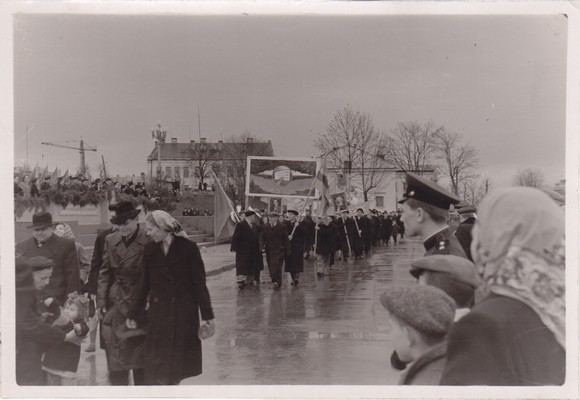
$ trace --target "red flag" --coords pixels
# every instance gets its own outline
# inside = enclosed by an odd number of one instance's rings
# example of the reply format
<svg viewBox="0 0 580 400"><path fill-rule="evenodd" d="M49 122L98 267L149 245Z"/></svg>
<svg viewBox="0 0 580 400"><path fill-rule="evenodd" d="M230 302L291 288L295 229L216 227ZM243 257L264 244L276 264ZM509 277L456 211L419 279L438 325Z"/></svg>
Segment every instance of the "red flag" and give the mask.
<svg viewBox="0 0 580 400"><path fill-rule="evenodd" d="M228 239L232 237L235 226L234 220L232 218L232 213L237 217L234 208L233 203L229 198L222 187L216 175L213 174L216 189L215 192L214 223L214 237L216 241L222 239Z"/></svg>
<svg viewBox="0 0 580 400"><path fill-rule="evenodd" d="M331 197L329 195L329 188L328 179L326 173L326 166L323 160L323 164L318 173L315 179L315 186L321 194L321 207L319 211L320 212L319 216L326 216L329 208L333 206L333 202Z"/></svg>

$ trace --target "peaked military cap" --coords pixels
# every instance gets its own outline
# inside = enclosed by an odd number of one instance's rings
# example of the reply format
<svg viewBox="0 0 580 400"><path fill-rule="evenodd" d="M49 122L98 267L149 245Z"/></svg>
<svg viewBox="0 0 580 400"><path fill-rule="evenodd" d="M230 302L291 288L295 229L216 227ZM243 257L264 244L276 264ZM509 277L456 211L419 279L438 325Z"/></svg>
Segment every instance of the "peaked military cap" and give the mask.
<svg viewBox="0 0 580 400"><path fill-rule="evenodd" d="M296 210L290 209L286 211L288 212L287 213L296 215L297 217L299 214Z"/></svg>
<svg viewBox="0 0 580 400"><path fill-rule="evenodd" d="M453 277L456 281L464 283L476 289L481 283L480 279L475 266L472 262L465 258L454 255L446 255L438 254L424 257L415 261L411 265L410 274L417 278L420 276L423 271L431 271L445 273Z"/></svg>
<svg viewBox="0 0 580 400"><path fill-rule="evenodd" d="M460 214L472 213L476 213L476 208L464 201L462 201L456 205L455 206L456 211Z"/></svg>
<svg viewBox="0 0 580 400"><path fill-rule="evenodd" d="M403 203L407 200L412 198L442 209L449 209L450 205L459 203L460 199L437 184L436 183L419 176L416 174L407 172L406 175L406 190L402 199L397 202L399 203Z"/></svg>

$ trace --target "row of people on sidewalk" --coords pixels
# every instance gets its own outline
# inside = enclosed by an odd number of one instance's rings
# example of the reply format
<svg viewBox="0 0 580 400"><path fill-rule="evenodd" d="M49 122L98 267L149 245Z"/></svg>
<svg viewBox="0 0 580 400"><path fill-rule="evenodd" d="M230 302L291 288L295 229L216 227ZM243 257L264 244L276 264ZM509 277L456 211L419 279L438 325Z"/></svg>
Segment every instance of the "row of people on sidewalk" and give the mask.
<svg viewBox="0 0 580 400"><path fill-rule="evenodd" d="M264 252L272 282L275 288L281 288L283 270L290 274L294 286L299 285L299 276L304 268L304 259L310 257L313 252L318 257L317 272L319 276L328 275L330 267L334 264L336 252L346 261L351 253L358 259L369 253L372 247L382 243L387 244L392 234L396 244L398 235L404 232L403 224L396 215L383 215L374 210L365 215L363 209L358 209L356 217L350 217L347 209L333 216L311 217L308 211L302 218L296 210L287 210L284 216L276 212L259 215L253 209L241 213L232 238L230 250L236 253L236 271L237 283L240 288L250 285L259 285L261 273L264 268Z"/></svg>
<svg viewBox="0 0 580 400"><path fill-rule="evenodd" d="M80 344L89 332L93 332L88 350L95 346L96 327L100 322L100 343L106 354L109 381L113 385L128 385L131 370L135 385L177 384L184 378L202 374L201 340L212 336L215 332L214 315L205 278L205 269L198 246L188 239L178 222L166 212L160 210L147 213L145 228L138 224L139 210L130 202L120 202L110 206L112 227L97 236L89 271L83 260L83 276L79 256L73 240L59 237L50 213L42 212L33 215L32 237L16 245L16 378L18 385L74 385L80 357ZM81 289L87 293L79 295Z"/></svg>
<svg viewBox="0 0 580 400"><path fill-rule="evenodd" d="M565 322L565 262L564 213L558 204L541 190L522 187L495 190L483 199L476 218L473 206L459 204L459 199L439 186L414 174L407 174L407 188L402 203L402 217L409 236L419 236L424 239L425 255L412 263L410 272L418 284L392 286L381 295L380 300L387 311L394 350L391 357L391 366L402 371L400 383L406 385L482 385L505 386L562 385L566 379ZM472 219L471 223L462 224L454 236L445 222L451 204L456 205L463 220ZM469 242L469 259L458 237Z"/></svg>

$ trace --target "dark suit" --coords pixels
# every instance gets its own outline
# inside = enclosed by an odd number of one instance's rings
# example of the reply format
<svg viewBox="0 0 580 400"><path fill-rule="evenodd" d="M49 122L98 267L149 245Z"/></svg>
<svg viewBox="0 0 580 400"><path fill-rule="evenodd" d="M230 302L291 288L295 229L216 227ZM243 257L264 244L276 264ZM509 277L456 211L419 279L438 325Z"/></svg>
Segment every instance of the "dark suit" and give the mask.
<svg viewBox="0 0 580 400"><path fill-rule="evenodd" d="M238 223L235 228L234 233L232 237L230 250L236 252L236 275L248 276L253 275L255 266L258 262L259 252L259 248L258 233L257 229L253 229L248 222L245 220Z"/></svg>
<svg viewBox="0 0 580 400"><path fill-rule="evenodd" d="M145 384L176 384L183 379L192 376L196 376L202 373L202 348L198 333L200 325L199 312L204 320L210 320L214 318L209 292L207 288L204 265L199 249L195 243L180 237L175 237L166 256L163 251L160 243L149 242L144 249L144 268L143 275L134 289L135 301L129 312L129 317L136 318L145 307L147 296L149 296L148 329L145 344Z"/></svg>
<svg viewBox="0 0 580 400"><path fill-rule="evenodd" d="M304 264L304 257L306 234L305 223L299 222L295 229L293 224L289 223L287 224L288 234L292 234L292 230L294 229L294 234L292 235L292 239L289 243L290 249L290 253L286 259L285 268L285 272L296 273L303 272Z"/></svg>
<svg viewBox="0 0 580 400"><path fill-rule="evenodd" d="M74 241L52 234L48 240L39 247L35 239L31 238L17 244L16 249L17 254L27 259L37 256L43 256L53 260L54 264L48 285L42 291L42 298L52 297L61 304L64 304L68 294L76 291L80 291L80 275L78 258Z"/></svg>
<svg viewBox="0 0 580 400"><path fill-rule="evenodd" d="M282 270L285 258L290 252L288 234L285 224L278 222L273 228L271 224L265 224L262 233L265 244L266 256L271 279L275 283L282 284Z"/></svg>
<svg viewBox="0 0 580 400"><path fill-rule="evenodd" d="M143 255L145 246L148 241L145 230L140 226L137 235L127 248L119 231L106 236L103 263L100 270L97 292L97 304L98 308L106 307L107 313L101 322L104 336L106 336L107 360L109 371L124 371L143 368L144 332L139 336L125 337L125 322L128 310L132 303L132 290L141 277L143 270Z"/></svg>
<svg viewBox="0 0 580 400"><path fill-rule="evenodd" d="M565 380L565 365L566 353L556 340L553 333L544 325L537 314L525 304L515 299L492 294L476 305L467 315L454 324L449 335L446 365L441 380L441 385L499 385L520 386L543 385L562 385Z"/></svg>
<svg viewBox="0 0 580 400"><path fill-rule="evenodd" d="M456 231L455 230L455 235L457 239L461 245L469 260L473 261L470 248L472 240L472 230L477 219L471 217L460 223Z"/></svg>

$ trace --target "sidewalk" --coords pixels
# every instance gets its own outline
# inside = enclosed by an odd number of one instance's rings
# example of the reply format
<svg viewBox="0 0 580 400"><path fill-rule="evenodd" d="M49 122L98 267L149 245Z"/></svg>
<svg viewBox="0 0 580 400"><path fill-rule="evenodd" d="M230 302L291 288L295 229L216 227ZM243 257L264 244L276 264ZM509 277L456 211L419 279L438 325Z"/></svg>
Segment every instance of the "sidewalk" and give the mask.
<svg viewBox="0 0 580 400"><path fill-rule="evenodd" d="M207 247L202 247L200 250L203 261L205 266L206 276L213 276L232 269L235 268L235 253L230 252L230 243Z"/></svg>

